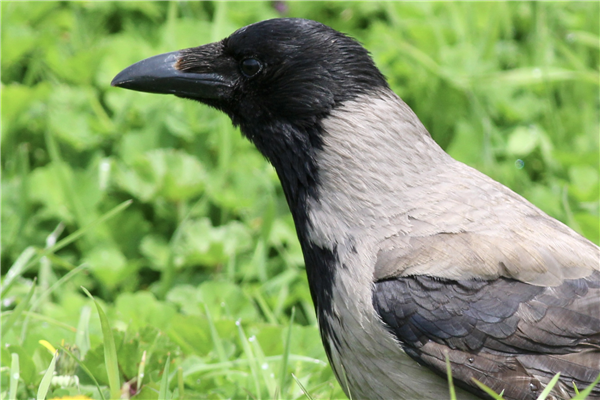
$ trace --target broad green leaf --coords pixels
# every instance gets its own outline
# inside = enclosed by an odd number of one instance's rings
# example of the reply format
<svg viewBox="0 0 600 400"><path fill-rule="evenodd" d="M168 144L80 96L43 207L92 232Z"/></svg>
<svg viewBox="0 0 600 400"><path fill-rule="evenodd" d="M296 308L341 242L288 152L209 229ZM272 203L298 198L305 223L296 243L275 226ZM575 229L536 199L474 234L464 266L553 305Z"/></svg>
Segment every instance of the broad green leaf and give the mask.
<svg viewBox="0 0 600 400"><path fill-rule="evenodd" d="M160 330L167 330L169 327L169 322L176 313L175 308L171 305L158 301L152 293L142 291L135 293L123 293L115 300L115 309L123 320L127 322L130 328L137 330L146 325L149 325Z"/></svg>
<svg viewBox="0 0 600 400"><path fill-rule="evenodd" d="M118 248L112 246L102 245L94 248L87 252L87 256L85 258L85 262L90 265L90 269L98 279L98 280L111 289L115 288L118 284L133 274L135 271L127 265L127 259Z"/></svg>
<svg viewBox="0 0 600 400"><path fill-rule="evenodd" d="M523 127L518 127L509 136L507 147L507 153L519 156L526 156L534 150L539 143L539 133L534 129Z"/></svg>

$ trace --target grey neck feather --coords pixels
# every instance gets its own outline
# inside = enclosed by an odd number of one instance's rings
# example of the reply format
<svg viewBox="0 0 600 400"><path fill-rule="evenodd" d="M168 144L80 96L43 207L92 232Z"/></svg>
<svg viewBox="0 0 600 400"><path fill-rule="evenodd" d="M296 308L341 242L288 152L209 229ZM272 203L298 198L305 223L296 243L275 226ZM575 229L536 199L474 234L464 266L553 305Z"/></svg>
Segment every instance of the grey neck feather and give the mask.
<svg viewBox="0 0 600 400"><path fill-rule="evenodd" d="M381 90L344 103L321 122L323 130L323 147L315 152L315 161L320 174L316 196L307 198L310 242L323 248L337 249L340 262L356 253L367 255L355 272L365 278L385 279L393 276L422 274L450 279L495 278L504 276L539 285L559 285L563 280L583 277L598 269L599 248L504 186L481 173L451 158L433 140L411 109L390 90Z"/></svg>
<svg viewBox="0 0 600 400"><path fill-rule="evenodd" d="M318 198L309 202L313 217L324 229L314 228L312 240L322 246L340 241L339 232L349 233L360 228L367 229L378 222L377 229L386 230L381 221L407 212L414 206L412 193L425 183L424 179L435 170L443 169L444 165L454 161L434 141L412 110L397 96L389 90L383 90L356 99L333 111L329 117L321 121L323 129L323 149L315 153L320 174L320 187Z"/></svg>

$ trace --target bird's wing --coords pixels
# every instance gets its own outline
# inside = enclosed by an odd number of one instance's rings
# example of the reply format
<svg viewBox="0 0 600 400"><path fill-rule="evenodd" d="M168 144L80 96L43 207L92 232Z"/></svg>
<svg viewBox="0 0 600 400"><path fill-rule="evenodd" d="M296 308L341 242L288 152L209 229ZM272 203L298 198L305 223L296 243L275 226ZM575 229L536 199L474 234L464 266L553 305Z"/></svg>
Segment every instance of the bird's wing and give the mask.
<svg viewBox="0 0 600 400"><path fill-rule="evenodd" d="M409 355L442 374L446 371L445 357L448 353L455 379L464 386L473 389L477 387L471 378L479 380L498 392L503 391L506 399L534 399L556 372L561 372L564 390L572 392L572 382L576 383L578 388L587 387L600 373L600 272L596 271L586 278L567 280L557 287L536 286L508 278L501 278L490 281L478 280L453 281L425 276L401 277L375 282L373 301L375 309ZM600 396L600 387L594 394Z"/></svg>
<svg viewBox="0 0 600 400"><path fill-rule="evenodd" d="M573 381L579 388L587 386L600 374L600 248L561 223L551 218L510 190L466 166L460 166L451 172L463 185L455 185L449 190L440 187L452 177L437 176L423 188L431 193L419 197L412 210L403 216L403 231L380 241L375 264L373 306L409 355L440 373L445 373L445 353L449 357L455 378L468 388L476 388L471 378L478 379L498 392L503 390L506 399L534 399L555 373L561 372L561 391L573 394ZM600 388L596 388L592 398L600 398Z"/></svg>

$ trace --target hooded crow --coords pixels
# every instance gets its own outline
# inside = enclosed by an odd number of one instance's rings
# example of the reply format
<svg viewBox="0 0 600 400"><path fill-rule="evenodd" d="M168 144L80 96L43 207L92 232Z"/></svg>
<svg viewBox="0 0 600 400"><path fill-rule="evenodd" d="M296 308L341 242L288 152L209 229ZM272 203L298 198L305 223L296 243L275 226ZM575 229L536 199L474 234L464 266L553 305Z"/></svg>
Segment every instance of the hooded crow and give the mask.
<svg viewBox="0 0 600 400"><path fill-rule="evenodd" d="M219 42L155 56L128 67L116 76L111 85L144 92L170 94L198 101L225 112L276 169L295 222L324 346L332 367L344 391L352 399L431 399L447 397L446 358L450 362L455 382L465 390L459 398L486 398L473 379L479 380L508 399L535 399L557 372L561 375L549 398L562 399L589 385L600 373L600 248L502 185L450 157L434 141L412 110L393 92L367 52L357 41L320 23L303 19L273 19L245 26ZM595 388L590 398L600 399L600 388Z"/></svg>

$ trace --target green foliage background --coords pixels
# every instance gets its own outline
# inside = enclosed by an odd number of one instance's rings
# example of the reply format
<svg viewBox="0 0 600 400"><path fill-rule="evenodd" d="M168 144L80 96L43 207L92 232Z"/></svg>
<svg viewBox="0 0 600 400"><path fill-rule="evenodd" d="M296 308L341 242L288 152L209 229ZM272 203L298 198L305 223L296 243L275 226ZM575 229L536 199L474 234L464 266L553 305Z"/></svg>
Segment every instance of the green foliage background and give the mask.
<svg viewBox="0 0 600 400"><path fill-rule="evenodd" d="M77 344L83 361L105 390L108 383L99 322L80 286L86 287L101 301L115 330L121 383L131 382L123 391L137 398L156 398L167 354L171 354L171 372L181 368L180 377L171 376L171 395L182 398L302 398L302 389L290 376L291 371L314 398L343 398L322 350L293 224L274 171L222 114L190 101L111 88L110 79L123 68L145 57L218 40L249 23L284 15L318 20L359 39L370 51L396 92L414 109L435 138L452 156L494 177L598 244L599 240L599 2L382 3L368 2L2 2L2 320L5 324L20 303L26 312L2 336L2 392L8 387L11 353L20 354L20 398L33 397L52 355L38 343L43 339L55 346ZM113 217L90 228L77 240L37 261L33 255L94 222L116 206L129 199L133 203ZM81 393L98 398L100 394L85 372L61 364L59 374L78 376L82 386L52 387L51 396ZM143 351L147 351L145 378L140 388L135 382ZM292 307L296 310L291 342L285 346ZM285 373L281 372L282 354L290 356ZM36 276L36 294L26 298Z"/></svg>

